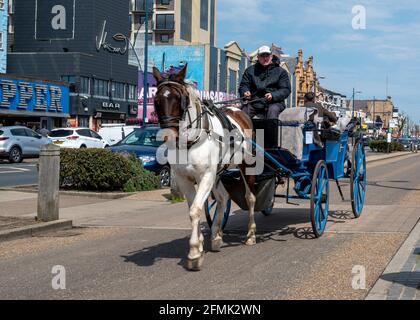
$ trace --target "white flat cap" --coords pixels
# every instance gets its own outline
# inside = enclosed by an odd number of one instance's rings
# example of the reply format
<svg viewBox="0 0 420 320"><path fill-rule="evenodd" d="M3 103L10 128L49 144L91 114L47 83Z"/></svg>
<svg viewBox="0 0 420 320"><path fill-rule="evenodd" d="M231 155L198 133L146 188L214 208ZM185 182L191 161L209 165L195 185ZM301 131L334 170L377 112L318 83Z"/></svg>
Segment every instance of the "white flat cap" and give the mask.
<svg viewBox="0 0 420 320"><path fill-rule="evenodd" d="M272 54L271 49L271 48L267 46L263 46L259 48L258 51L258 55L265 54Z"/></svg>

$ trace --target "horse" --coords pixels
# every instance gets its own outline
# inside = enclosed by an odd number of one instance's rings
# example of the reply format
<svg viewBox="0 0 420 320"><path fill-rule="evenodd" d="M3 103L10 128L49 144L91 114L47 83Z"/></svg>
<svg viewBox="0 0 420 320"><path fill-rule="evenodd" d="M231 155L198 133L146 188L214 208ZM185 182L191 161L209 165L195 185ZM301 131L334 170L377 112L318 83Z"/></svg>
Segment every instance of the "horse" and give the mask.
<svg viewBox="0 0 420 320"><path fill-rule="evenodd" d="M211 229L211 251L219 252L223 243L221 224L223 216L229 197L227 192L220 180L220 174L225 167L240 169L246 192L245 197L248 205L249 217L247 239L245 244L251 246L256 244L256 226L254 218L254 208L256 200L254 193L255 175L245 173L253 166L244 160L236 165L229 155L233 147L227 143L222 143L220 137L223 133L223 120L202 103L196 91L193 86L185 82L187 64L178 73L167 76L163 76L157 68L153 68L153 73L158 85L155 100L155 109L161 129L168 132L163 139L168 146L172 141L172 147L181 152L180 141L184 133L180 123L185 120L188 129L193 130L192 138L188 137L188 142L184 150L186 154L186 163L171 163L172 178L181 193L185 195L188 204L190 218L192 226L192 232L189 242L190 246L186 268L191 271L197 271L201 270L204 258L203 245L204 239L200 226L200 218L202 214L205 202L212 193L216 200L218 213ZM238 108L227 107L222 110L222 115L241 133L242 139L238 142L240 149L247 154L252 153L252 147L249 142L252 137L253 124L248 115ZM223 166L221 158L228 162L227 166Z"/></svg>

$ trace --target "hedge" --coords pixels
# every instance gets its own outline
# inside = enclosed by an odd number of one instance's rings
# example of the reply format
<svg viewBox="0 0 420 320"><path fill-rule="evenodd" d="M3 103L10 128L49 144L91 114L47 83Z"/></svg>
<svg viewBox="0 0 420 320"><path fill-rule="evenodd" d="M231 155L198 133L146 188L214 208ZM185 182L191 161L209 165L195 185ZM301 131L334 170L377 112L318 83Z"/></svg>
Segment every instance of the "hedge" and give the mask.
<svg viewBox="0 0 420 320"><path fill-rule="evenodd" d="M130 192L150 190L159 188L160 184L159 178L154 174L144 169L141 161L135 155L126 155L115 153L105 149L62 149L60 156L60 187L64 189L87 191L97 191L101 192L112 191L119 191Z"/></svg>
<svg viewBox="0 0 420 320"><path fill-rule="evenodd" d="M388 151L388 145L387 141L383 140L372 140L369 142L369 146L373 152L374 151L385 153ZM405 150L404 146L400 143L396 142L392 142L390 146L390 151L392 152L399 151L403 151Z"/></svg>

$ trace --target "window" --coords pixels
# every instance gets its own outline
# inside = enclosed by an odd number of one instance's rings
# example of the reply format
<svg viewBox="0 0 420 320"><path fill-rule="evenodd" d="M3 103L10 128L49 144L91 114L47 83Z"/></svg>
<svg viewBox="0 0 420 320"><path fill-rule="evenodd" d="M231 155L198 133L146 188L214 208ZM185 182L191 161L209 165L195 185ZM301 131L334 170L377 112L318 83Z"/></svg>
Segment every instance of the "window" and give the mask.
<svg viewBox="0 0 420 320"><path fill-rule="evenodd" d="M172 14L158 14L160 15L156 15L156 29L159 30L173 30L174 28L174 15Z"/></svg>
<svg viewBox="0 0 420 320"><path fill-rule="evenodd" d="M0 0L0 9L3 10L4 10L5 6L5 4L4 0Z"/></svg>
<svg viewBox="0 0 420 320"><path fill-rule="evenodd" d="M112 82L111 87L112 93L112 97L118 99L125 99L125 84L123 83L116 82Z"/></svg>
<svg viewBox="0 0 420 320"><path fill-rule="evenodd" d="M4 33L0 32L0 49L1 51L4 50L3 45L3 34Z"/></svg>
<svg viewBox="0 0 420 320"><path fill-rule="evenodd" d="M102 137L98 134L95 132L91 130L90 129L90 133L93 138L97 139L102 140Z"/></svg>
<svg viewBox="0 0 420 320"><path fill-rule="evenodd" d="M163 5L169 5L170 4L170 0L160 0L160 4Z"/></svg>
<svg viewBox="0 0 420 320"><path fill-rule="evenodd" d="M81 77L80 80L80 93L86 94L90 94L90 78L86 77Z"/></svg>
<svg viewBox="0 0 420 320"><path fill-rule="evenodd" d="M81 130L77 130L76 133L80 135L80 136L87 137L91 138L92 137L89 129L79 129Z"/></svg>
<svg viewBox="0 0 420 320"><path fill-rule="evenodd" d="M34 130L25 129L25 132L28 137L36 138L40 138L40 135L33 131Z"/></svg>
<svg viewBox="0 0 420 320"><path fill-rule="evenodd" d="M63 75L65 76L61 76L61 80L68 82L70 85L70 91L71 93L75 93L76 91L76 87L75 85L76 81L76 77L72 75Z"/></svg>
<svg viewBox="0 0 420 320"><path fill-rule="evenodd" d="M186 41L191 41L192 39L192 0L183 0L181 3L181 23L180 38Z"/></svg>
<svg viewBox="0 0 420 320"><path fill-rule="evenodd" d="M25 130L26 129L20 128L18 129L12 129L11 132L13 136L27 137L25 136L27 136Z"/></svg>
<svg viewBox="0 0 420 320"><path fill-rule="evenodd" d="M135 85L130 85L129 83L128 88L128 100L138 101L137 100L137 86Z"/></svg>
<svg viewBox="0 0 420 320"><path fill-rule="evenodd" d="M96 96L104 97L108 97L109 95L109 90L108 86L109 82L105 80L98 79L94 79L94 90L93 94Z"/></svg>
<svg viewBox="0 0 420 320"><path fill-rule="evenodd" d="M208 23L209 17L208 18L209 9L208 11L209 5L209 4L208 0L201 0L200 17L200 28L204 30L208 30Z"/></svg>
<svg viewBox="0 0 420 320"><path fill-rule="evenodd" d="M162 43L168 43L169 41L169 35L165 34L163 34L159 37L162 39L160 39Z"/></svg>
<svg viewBox="0 0 420 320"><path fill-rule="evenodd" d="M135 0L134 5L134 11L145 11L146 2L146 0L140 0ZM150 12L153 7L153 0L148 0L147 1L148 1L148 9Z"/></svg>

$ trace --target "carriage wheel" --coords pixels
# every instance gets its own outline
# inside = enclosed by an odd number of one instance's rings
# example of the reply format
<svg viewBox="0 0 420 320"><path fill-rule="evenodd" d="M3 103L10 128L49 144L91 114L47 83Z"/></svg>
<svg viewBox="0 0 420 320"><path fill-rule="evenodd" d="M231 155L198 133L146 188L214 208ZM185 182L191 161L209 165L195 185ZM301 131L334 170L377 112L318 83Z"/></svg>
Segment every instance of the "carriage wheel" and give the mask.
<svg viewBox="0 0 420 320"><path fill-rule="evenodd" d="M352 205L352 209L355 217L358 218L361 216L363 210L366 188L366 157L364 149L362 142L359 141L355 146L353 151L352 162L351 182L350 184Z"/></svg>
<svg viewBox="0 0 420 320"><path fill-rule="evenodd" d="M311 198L311 205L310 212L312 225L314 234L318 238L322 236L325 230L327 222L329 206L329 185L328 172L326 163L321 159L317 164L314 173L312 181Z"/></svg>
<svg viewBox="0 0 420 320"><path fill-rule="evenodd" d="M207 221L208 225L211 230L213 223L217 217L218 212L217 207L217 201L211 197L209 197L206 201L204 205L204 208ZM224 230L228 221L231 208L232 201L230 198L227 202L225 211L221 226L221 229Z"/></svg>

